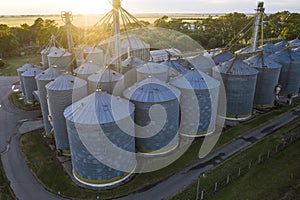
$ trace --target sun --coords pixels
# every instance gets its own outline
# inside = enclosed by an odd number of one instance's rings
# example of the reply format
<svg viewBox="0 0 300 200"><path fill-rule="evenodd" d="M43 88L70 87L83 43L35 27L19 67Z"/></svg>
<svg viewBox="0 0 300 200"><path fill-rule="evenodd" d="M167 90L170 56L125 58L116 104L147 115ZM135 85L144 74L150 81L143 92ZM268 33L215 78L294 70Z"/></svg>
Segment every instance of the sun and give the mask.
<svg viewBox="0 0 300 200"><path fill-rule="evenodd" d="M72 9L73 13L83 14L87 15L88 14L95 14L104 13L111 9L110 0L75 0L70 3L70 9Z"/></svg>

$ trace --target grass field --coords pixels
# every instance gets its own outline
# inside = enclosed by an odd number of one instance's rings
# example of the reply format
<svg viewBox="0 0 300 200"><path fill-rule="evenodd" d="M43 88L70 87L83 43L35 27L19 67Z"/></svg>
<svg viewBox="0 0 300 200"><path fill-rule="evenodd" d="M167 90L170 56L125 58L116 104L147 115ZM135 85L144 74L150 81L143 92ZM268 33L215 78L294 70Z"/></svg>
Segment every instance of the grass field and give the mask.
<svg viewBox="0 0 300 200"><path fill-rule="evenodd" d="M299 196L300 172L300 150L300 139L296 143L292 144L281 152L275 155L268 160L258 165L256 165L247 173L231 183L223 189L217 192L216 195L207 199L212 199L216 200L223 199L240 200L244 199L251 200L257 200L280 199L284 194L290 190L291 196L298 194ZM225 179L228 174L232 175L237 173L239 167L248 166L249 161L257 162L259 154L265 154L269 149L274 149L276 145L280 143L283 136L287 134L296 133L300 132L300 121L295 121L262 140L206 173L205 178L200 178L200 184L202 189L207 190L208 187L214 186L215 182ZM172 198L172 200L191 199L196 199L196 193L197 181L195 181L181 192Z"/></svg>
<svg viewBox="0 0 300 200"><path fill-rule="evenodd" d="M103 198L109 199L117 196L124 195L151 185L162 180L175 173L179 170L190 164L198 159L198 151L204 139L197 139L182 157L172 164L160 170L150 173L138 174L128 183L111 190L101 191L93 191L80 188L73 183L68 175L64 172L63 168L56 159L53 152L50 151L45 141L41 135L42 130L24 135L21 139L21 145L29 164L40 181L50 190L55 193L60 190L64 196L75 198L85 199L90 198L95 198L95 196L99 195ZM218 148L248 130L263 124L265 122L295 107L300 104L300 99L295 100L293 105L284 107L279 110L275 110L257 117L247 122L242 123L237 127L232 128L223 133L215 148ZM53 173L48 173L50 168Z"/></svg>
<svg viewBox="0 0 300 200"><path fill-rule="evenodd" d="M39 65L39 64L41 60L41 56L39 55L29 55L25 56L18 56L10 58L4 62L6 63L4 67L0 67L0 76L16 76L17 74L17 69L26 63L29 63Z"/></svg>

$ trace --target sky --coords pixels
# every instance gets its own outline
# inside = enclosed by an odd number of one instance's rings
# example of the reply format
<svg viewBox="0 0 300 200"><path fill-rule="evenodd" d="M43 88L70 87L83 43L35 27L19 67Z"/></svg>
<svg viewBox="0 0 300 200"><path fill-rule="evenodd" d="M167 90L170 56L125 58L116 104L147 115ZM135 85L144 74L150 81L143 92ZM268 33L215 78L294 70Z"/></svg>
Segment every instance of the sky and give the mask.
<svg viewBox="0 0 300 200"><path fill-rule="evenodd" d="M122 6L131 13L225 13L234 12L253 13L258 1L254 0L122 0ZM62 11L71 11L76 14L102 14L107 12L111 9L110 0L1 0L0 15L12 15L58 14ZM266 13L272 13L285 10L292 12L300 12L299 0L265 0Z"/></svg>

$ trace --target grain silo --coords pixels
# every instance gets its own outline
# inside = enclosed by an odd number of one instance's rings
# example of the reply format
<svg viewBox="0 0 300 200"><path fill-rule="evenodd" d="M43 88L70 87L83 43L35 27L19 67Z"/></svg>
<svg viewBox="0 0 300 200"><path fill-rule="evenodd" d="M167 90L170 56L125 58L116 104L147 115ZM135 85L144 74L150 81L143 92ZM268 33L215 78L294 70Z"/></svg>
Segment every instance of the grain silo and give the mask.
<svg viewBox="0 0 300 200"><path fill-rule="evenodd" d="M48 117L49 113L47 99L47 92L45 86L51 81L52 81L60 75L60 71L55 68L51 67L41 73L35 77L37 83L37 87L39 94L40 104L43 117L43 122L46 133L46 134L50 134L52 129L52 127L49 121Z"/></svg>
<svg viewBox="0 0 300 200"><path fill-rule="evenodd" d="M125 89L131 86L135 83L137 82L137 75L136 68L137 68L142 65L146 63L145 62L139 58L135 57L129 57L121 63L121 72L124 76L124 87Z"/></svg>
<svg viewBox="0 0 300 200"><path fill-rule="evenodd" d="M41 51L42 61L43 69L45 69L49 68L49 65L48 56L50 53L58 50L58 48L54 46L50 46L46 48Z"/></svg>
<svg viewBox="0 0 300 200"><path fill-rule="evenodd" d="M282 65L279 81L279 82L282 85L280 94L284 96L293 95L293 96L298 94L299 85L300 81L300 55L291 49L291 48L287 47L285 49L275 53L275 54L270 55L270 58L279 63Z"/></svg>
<svg viewBox="0 0 300 200"><path fill-rule="evenodd" d="M83 54L86 62L92 62L98 65L102 66L104 63L104 54L102 49L95 47L86 47L83 52L84 52Z"/></svg>
<svg viewBox="0 0 300 200"><path fill-rule="evenodd" d="M275 49L276 51L275 52L285 49L287 47L288 43L286 40L283 40L275 44Z"/></svg>
<svg viewBox="0 0 300 200"><path fill-rule="evenodd" d="M150 60L150 45L133 35L127 35L123 37L121 37L121 41L120 45L121 55L127 55L128 49L133 57L136 57L146 62Z"/></svg>
<svg viewBox="0 0 300 200"><path fill-rule="evenodd" d="M84 60L84 52L83 54L84 49L84 45L82 44L80 45L79 45L73 48L75 59L76 57L76 62L77 66L81 66L79 65L83 64Z"/></svg>
<svg viewBox="0 0 300 200"><path fill-rule="evenodd" d="M218 65L222 63L230 60L234 58L234 55L231 53L227 51L222 51L222 52L212 56L212 58L214 61L216 65Z"/></svg>
<svg viewBox="0 0 300 200"><path fill-rule="evenodd" d="M134 105L127 100L102 92L97 91L75 103L70 106L63 112L67 123L71 154L72 160L73 174L76 179L82 183L90 186L99 187L113 186L126 180L133 172L136 166L135 149L134 124L133 118L134 112ZM119 127L119 123L126 123L126 132Z"/></svg>
<svg viewBox="0 0 300 200"><path fill-rule="evenodd" d="M57 150L63 154L66 155L70 154L69 142L68 137L65 119L63 115L64 109L73 103L81 99L87 95L87 82L83 80L68 74L63 74L52 81L46 85L46 88L48 97L49 115L49 119L52 124L54 131L55 141Z"/></svg>
<svg viewBox="0 0 300 200"><path fill-rule="evenodd" d="M102 67L101 70L96 73L93 74L88 77L88 88L89 94L95 92L98 86L99 86L101 90L107 92L111 94L113 93L115 95L121 95L122 91L124 88L124 75L121 74L110 69L109 69ZM117 83L120 88L115 88L115 87Z"/></svg>
<svg viewBox="0 0 300 200"><path fill-rule="evenodd" d="M267 43L265 44L259 48L262 49L264 54L266 55L270 55L276 52L277 48L276 47L273 43Z"/></svg>
<svg viewBox="0 0 300 200"><path fill-rule="evenodd" d="M232 120L242 120L246 119L250 117L252 113L253 103L256 85L258 71L250 67L244 62L241 60L233 59L226 62L217 67L213 68L213 76L218 80L218 74L221 74L222 79L225 89L227 101L227 107L226 118Z"/></svg>
<svg viewBox="0 0 300 200"><path fill-rule="evenodd" d="M32 66L34 65L30 64L27 63L21 66L21 67L17 69L18 75L20 82L22 92L25 96L25 92L23 80L21 74L23 73L30 68L34 67Z"/></svg>
<svg viewBox="0 0 300 200"><path fill-rule="evenodd" d="M92 62L87 62L85 63L84 63L73 71L75 74L76 72L77 77L81 78L82 79L87 81L89 76L100 71L101 69L102 68L98 65Z"/></svg>
<svg viewBox="0 0 300 200"><path fill-rule="evenodd" d="M172 78L173 78L181 74L185 74L189 71L194 68L194 66L186 60L182 59L178 59L174 60L169 60L161 63L159 64L165 65L169 67L169 77Z"/></svg>
<svg viewBox="0 0 300 200"><path fill-rule="evenodd" d="M183 135L188 137L192 137L203 136L214 132L215 128L217 112L219 91L220 86L220 82L213 78L207 75L203 72L197 70L193 70L172 80L171 80L170 84L181 90L181 94L180 103L181 112L181 116L179 132Z"/></svg>
<svg viewBox="0 0 300 200"><path fill-rule="evenodd" d="M246 47L245 47L241 49L236 51L235 54L247 54L253 52L253 47L252 46L248 46ZM261 50L257 47L256 46L254 51L256 51Z"/></svg>
<svg viewBox="0 0 300 200"><path fill-rule="evenodd" d="M274 90L276 85L278 84L280 72L282 66L261 53L261 54L253 56L246 60L244 61L249 64L249 66L254 68L259 72L258 74L256 87L254 101L254 106L257 107L272 107L274 102L275 98Z"/></svg>
<svg viewBox="0 0 300 200"><path fill-rule="evenodd" d="M136 125L135 129L136 139L136 146L139 152L150 155L155 155L164 154L171 151L177 147L178 143L179 113L179 105L180 91L174 87L156 78L148 78L136 84L124 91L123 96L135 104L135 121Z"/></svg>
<svg viewBox="0 0 300 200"><path fill-rule="evenodd" d="M37 85L35 80L35 76L36 76L41 73L42 70L40 68L36 67L31 67L33 68L29 68L28 70L21 74L23 81L25 93L26 101L28 103L33 103L34 99L33 91L37 90Z"/></svg>
<svg viewBox="0 0 300 200"><path fill-rule="evenodd" d="M128 57L128 58L123 61L122 60L121 67L121 73L124 74L132 69L136 68L144 64L145 64L145 62L139 58L135 57Z"/></svg>
<svg viewBox="0 0 300 200"><path fill-rule="evenodd" d="M215 62L210 58L202 55L198 55L190 58L188 58L188 60L195 68L196 69L201 71L209 75L213 74L212 73L212 68L216 66Z"/></svg>
<svg viewBox="0 0 300 200"><path fill-rule="evenodd" d="M49 66L56 66L59 70L63 70L70 71L72 70L72 54L68 52L67 51L67 50L60 48L61 49L57 49L51 52L47 55L49 64Z"/></svg>
<svg viewBox="0 0 300 200"><path fill-rule="evenodd" d="M149 77L150 76L154 77L162 81L167 82L168 80L170 69L168 66L152 62L149 62L137 68L137 81L139 82Z"/></svg>
<svg viewBox="0 0 300 200"><path fill-rule="evenodd" d="M288 42L288 44L292 47L299 47L300 45L300 39L298 38L295 39Z"/></svg>

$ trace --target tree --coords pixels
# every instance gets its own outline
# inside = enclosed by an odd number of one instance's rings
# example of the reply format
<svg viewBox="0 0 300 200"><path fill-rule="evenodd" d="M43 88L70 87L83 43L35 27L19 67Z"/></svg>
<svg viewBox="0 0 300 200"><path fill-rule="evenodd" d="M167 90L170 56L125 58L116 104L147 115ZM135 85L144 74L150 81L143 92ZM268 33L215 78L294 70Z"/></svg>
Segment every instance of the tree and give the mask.
<svg viewBox="0 0 300 200"><path fill-rule="evenodd" d="M7 26L9 25L1 24L0 25L0 56L3 57L7 57L14 54L18 52L18 50L19 44L15 35L11 32L9 27Z"/></svg>

